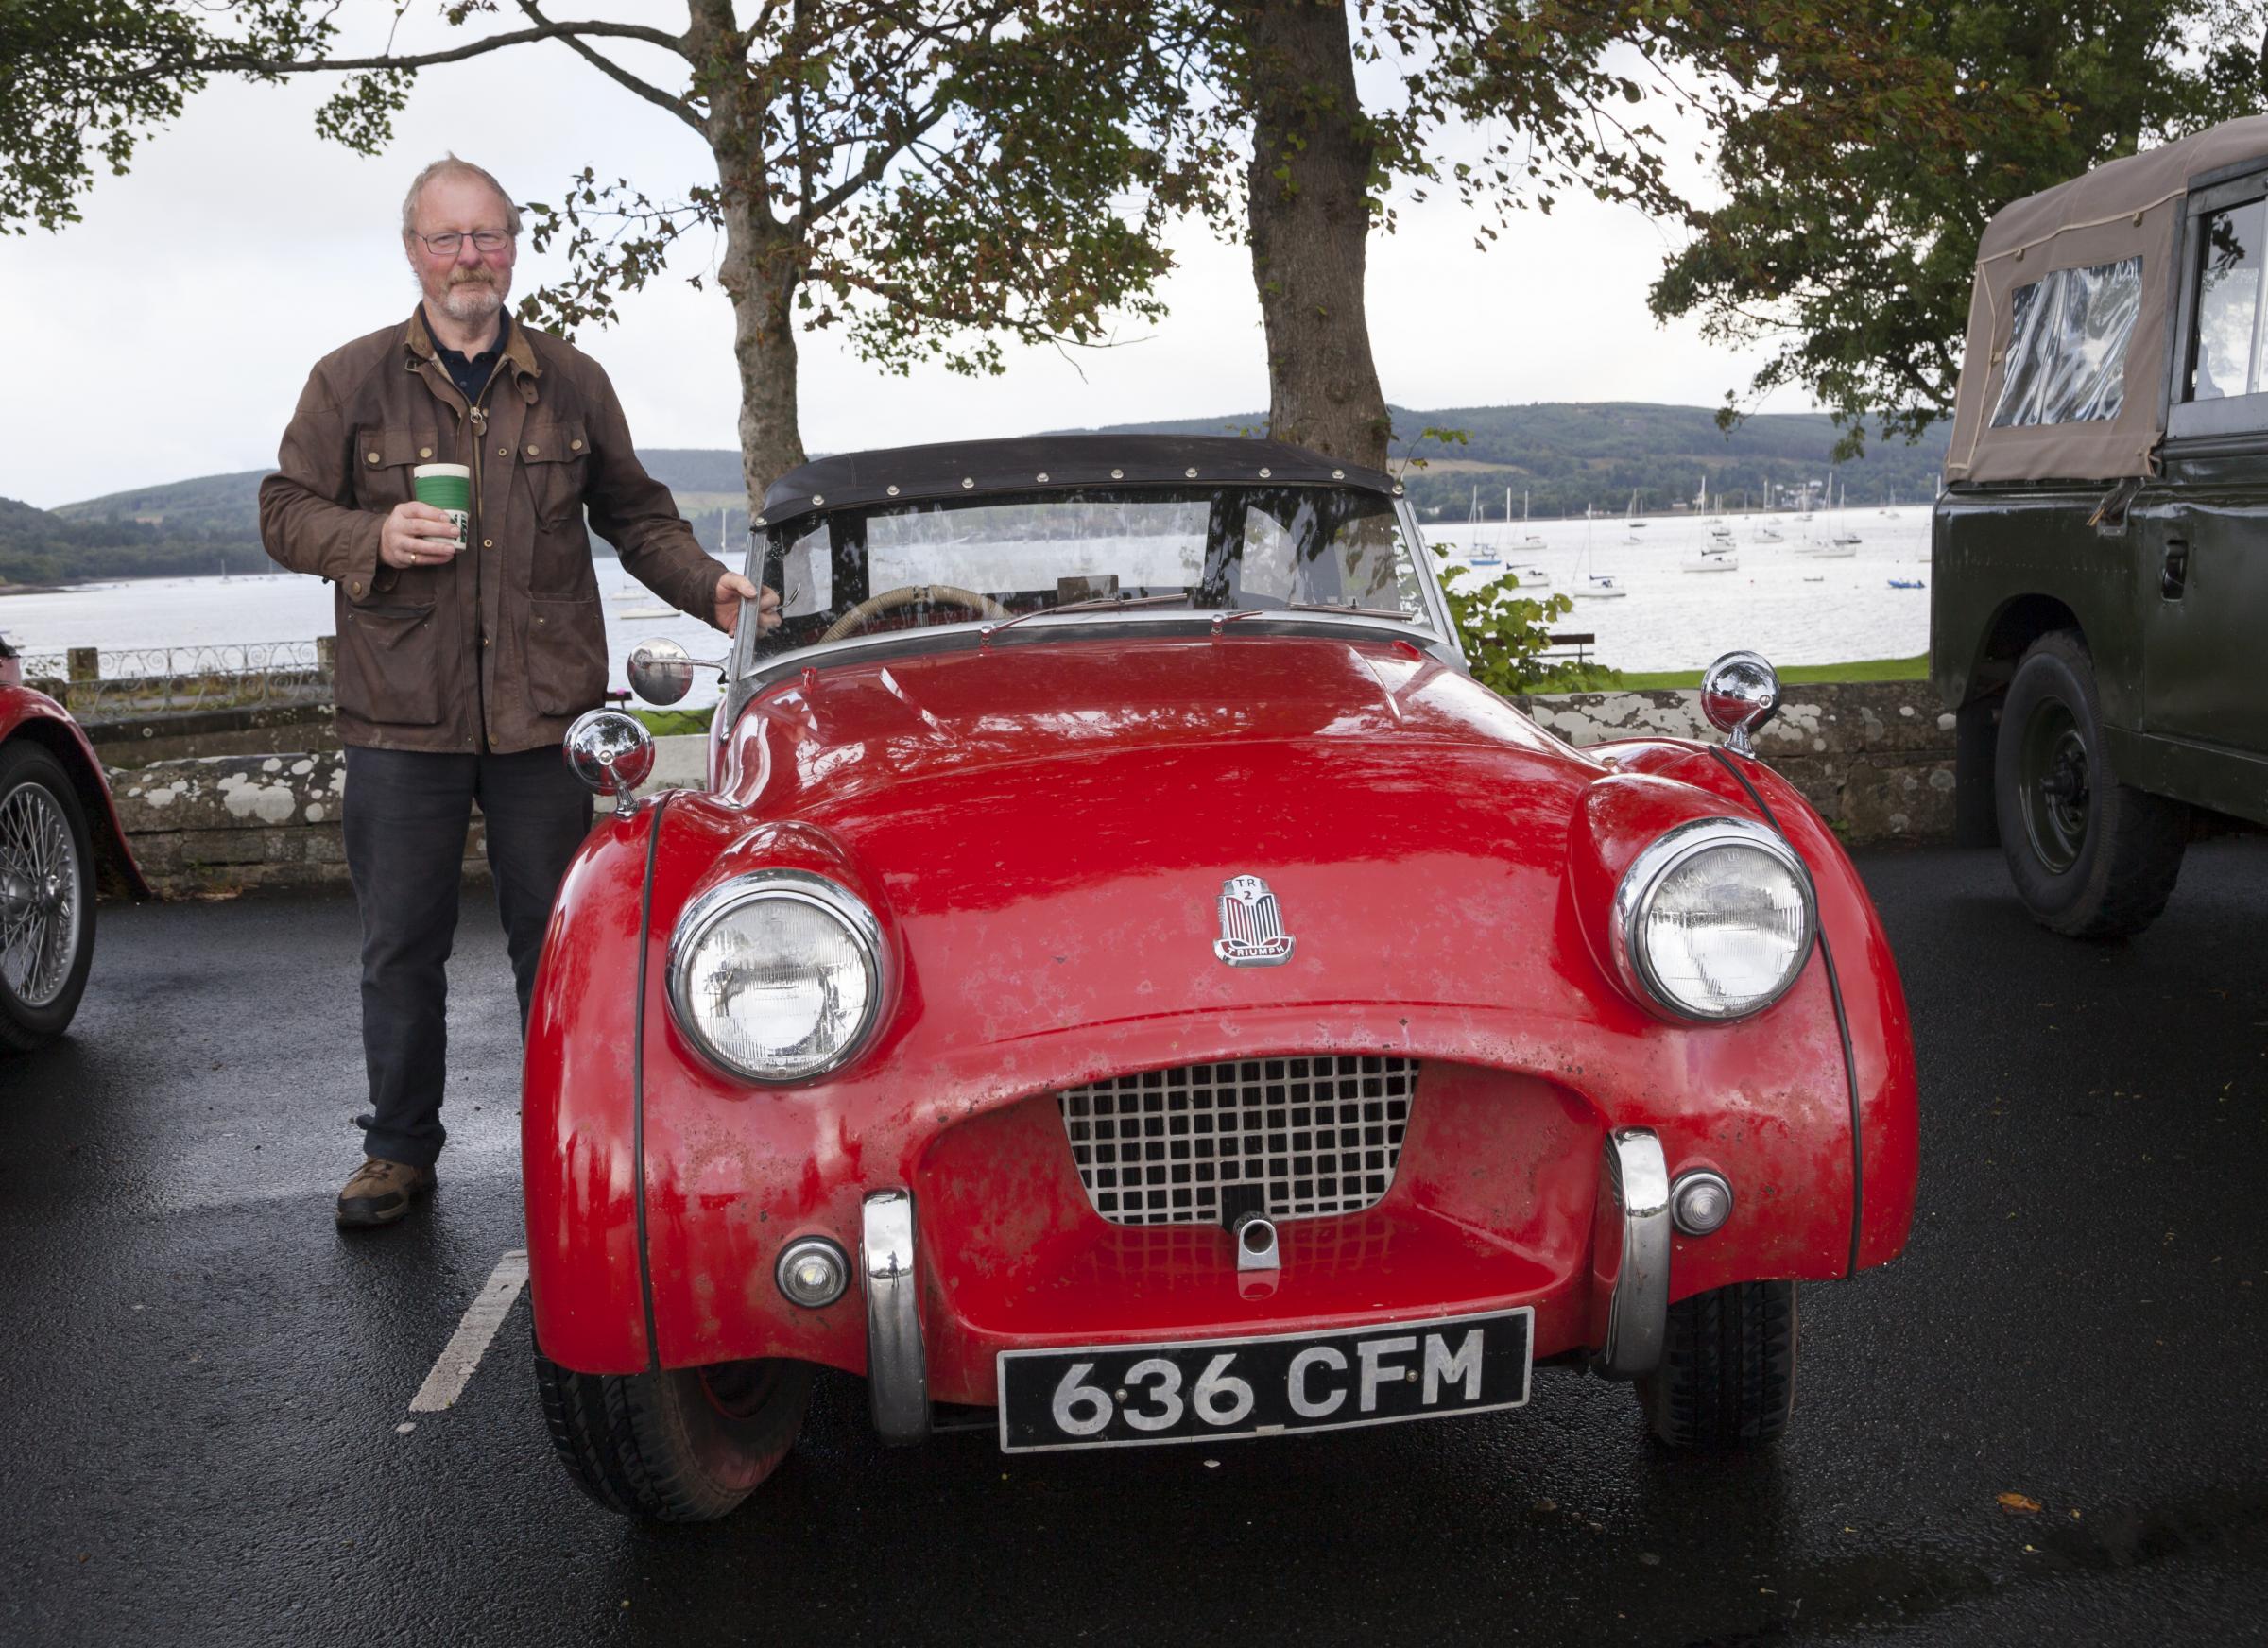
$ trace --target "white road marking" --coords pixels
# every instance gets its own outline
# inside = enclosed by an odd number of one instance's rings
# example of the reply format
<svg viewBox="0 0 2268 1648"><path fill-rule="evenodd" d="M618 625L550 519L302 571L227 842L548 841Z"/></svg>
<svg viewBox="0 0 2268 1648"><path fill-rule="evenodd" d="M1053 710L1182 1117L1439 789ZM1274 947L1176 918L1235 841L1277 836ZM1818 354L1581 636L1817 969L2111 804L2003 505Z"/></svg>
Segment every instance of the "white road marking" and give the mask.
<svg viewBox="0 0 2268 1648"><path fill-rule="evenodd" d="M410 1413L433 1413L447 1410L458 1399L501 1324L527 1280L528 1263L525 1250L507 1250L408 1405Z"/></svg>

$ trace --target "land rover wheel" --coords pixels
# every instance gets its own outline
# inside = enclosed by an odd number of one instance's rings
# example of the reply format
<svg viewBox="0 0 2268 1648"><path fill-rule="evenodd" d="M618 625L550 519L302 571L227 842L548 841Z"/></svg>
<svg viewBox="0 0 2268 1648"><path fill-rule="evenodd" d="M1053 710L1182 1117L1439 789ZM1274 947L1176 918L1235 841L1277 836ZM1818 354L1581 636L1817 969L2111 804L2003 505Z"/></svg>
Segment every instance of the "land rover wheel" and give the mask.
<svg viewBox="0 0 2268 1648"><path fill-rule="evenodd" d="M0 749L0 1048L27 1051L60 1037L70 1023L84 991L94 952L94 898L92 844L86 815L69 776L50 752L21 739Z"/></svg>
<svg viewBox="0 0 2268 1648"><path fill-rule="evenodd" d="M815 1371L810 1364L784 1360L746 1361L709 1367L625 1376L577 1373L559 1366L537 1350L535 1360L545 1419L557 1452L576 1482L599 1504L618 1513L677 1522L710 1521L731 1512L779 1466L798 1437Z"/></svg>
<svg viewBox="0 0 2268 1648"><path fill-rule="evenodd" d="M2181 804L2120 782L2105 743L2091 660L2080 637L2067 629L2043 636L2025 653L2005 698L1995 758L1995 801L2002 844L2019 897L2036 920L2059 933L2086 939L2138 934L2160 914L2176 882L2186 841L2188 812Z"/></svg>
<svg viewBox="0 0 2268 1648"><path fill-rule="evenodd" d="M1773 1443L1786 1430L1795 1399L1797 1321L1794 1282L1776 1280L1730 1284L1682 1300L1669 1308L1662 1361L1656 1374L1637 1381L1637 1396L1658 1440L1674 1448L1735 1451Z"/></svg>

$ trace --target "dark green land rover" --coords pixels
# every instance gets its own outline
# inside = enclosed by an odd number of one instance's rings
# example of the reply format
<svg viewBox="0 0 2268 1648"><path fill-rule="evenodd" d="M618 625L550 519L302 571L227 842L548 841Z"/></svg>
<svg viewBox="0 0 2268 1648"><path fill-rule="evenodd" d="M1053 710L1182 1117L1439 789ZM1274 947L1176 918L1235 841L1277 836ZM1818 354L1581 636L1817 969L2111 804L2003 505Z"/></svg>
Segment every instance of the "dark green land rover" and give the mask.
<svg viewBox="0 0 2268 1648"><path fill-rule="evenodd" d="M2105 166L2002 209L1983 234L1943 493L1933 518L1932 678L1958 717L1957 805L1964 840L2002 844L2021 901L2043 924L2078 937L2137 933L2164 908L2192 833L2233 821L2268 825L2268 115L2240 120Z"/></svg>

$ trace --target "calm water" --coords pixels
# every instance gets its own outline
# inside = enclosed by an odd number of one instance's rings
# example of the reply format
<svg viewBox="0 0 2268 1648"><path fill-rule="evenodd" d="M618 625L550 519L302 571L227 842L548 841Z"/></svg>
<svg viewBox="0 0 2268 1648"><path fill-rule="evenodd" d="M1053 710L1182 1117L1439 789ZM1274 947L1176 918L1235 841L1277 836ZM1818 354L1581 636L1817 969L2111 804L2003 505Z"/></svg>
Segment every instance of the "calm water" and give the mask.
<svg viewBox="0 0 2268 1648"><path fill-rule="evenodd" d="M0 632L23 652L37 654L92 645L105 650L307 640L334 632L332 588L316 577L279 572L266 575L142 580L90 586L50 594L0 597ZM666 605L632 580L610 556L595 563L607 621L610 679L617 688L625 684L627 653L642 641L661 637L676 640L696 658L724 656L726 638L707 626L672 609L664 619L639 619L627 614ZM714 677L700 673L685 704L693 708L715 701Z"/></svg>
<svg viewBox="0 0 2268 1648"><path fill-rule="evenodd" d="M1888 515L1867 508L1815 512L1809 523L1789 515L1727 515L1740 566L1732 572L1692 573L1679 566L1703 544L1710 524L1696 519L1656 518L1634 531L1621 519L1429 526L1431 542L1496 547L1509 569L1533 565L1551 575L1550 593L1572 593L1587 541L1591 572L1611 575L1631 593L1621 601L1580 600L1553 627L1561 633L1594 632L1599 661L1616 667L1645 671L1698 668L1735 646L1754 649L1778 664L1824 663L1919 655L1929 645L1930 515L1926 506L1909 506ZM1850 559L1813 559L1801 553L1806 545L1848 532L1862 539ZM1502 575L1491 569L1459 580L1468 586ZM1890 579L1920 580L1923 589L1893 590ZM1783 542L1762 543L1757 535L1767 528L1780 533ZM1518 547L1530 533L1544 541L1541 550Z"/></svg>
<svg viewBox="0 0 2268 1648"><path fill-rule="evenodd" d="M1727 649L1751 647L1779 664L1817 663L1920 654L1928 644L1928 591L1889 589L1891 577L1929 580L1929 512L1910 506L1888 516L1868 508L1817 513L1806 524L1788 515L1727 516L1740 560L1738 571L1702 574L1679 570L1708 530L1698 519L1657 518L1634 532L1620 519L1431 526L1432 542L1498 547L1509 567L1536 565L1551 575L1553 592L1571 592L1588 541L1591 570L1613 575L1632 593L1622 601L1581 601L1554 626L1560 632L1593 632L1601 661L1634 671L1697 668ZM0 631L25 652L43 653L88 645L112 649L306 640L333 631L330 587L312 577L279 573L269 575L132 581L0 599ZM644 639L666 635L698 657L722 655L723 637L682 614L648 620L628 615L661 604L607 558L596 564L607 617L611 677L619 685L629 650ZM1853 559L1813 560L1799 553L1804 542L1853 531L1863 540ZM689 706L714 701L713 679L698 678ZM1783 535L1780 544L1760 543L1757 534L1768 526ZM1541 549L1521 549L1519 541L1533 532ZM1467 583L1501 575L1489 570L1469 575Z"/></svg>

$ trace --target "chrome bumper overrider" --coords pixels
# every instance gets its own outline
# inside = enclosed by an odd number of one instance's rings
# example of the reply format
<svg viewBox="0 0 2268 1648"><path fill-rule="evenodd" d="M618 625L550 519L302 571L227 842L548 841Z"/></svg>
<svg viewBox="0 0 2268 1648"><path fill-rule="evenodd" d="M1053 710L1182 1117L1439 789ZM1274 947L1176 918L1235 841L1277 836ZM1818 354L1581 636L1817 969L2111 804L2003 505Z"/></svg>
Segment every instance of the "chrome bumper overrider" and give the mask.
<svg viewBox="0 0 2268 1648"><path fill-rule="evenodd" d="M871 1416L878 1434L886 1444L910 1445L926 1439L931 1426L925 1356L919 1320L914 1201L907 1190L872 1192L865 1198L859 1264L865 1286L868 1338L868 1379Z"/></svg>
<svg viewBox="0 0 2268 1648"><path fill-rule="evenodd" d="M1605 1257L1615 1253L1612 1291L1604 1346L1594 1358L1594 1370L1609 1378L1625 1379L1650 1374L1659 1365L1666 1330L1672 1227L1666 1161L1658 1137L1650 1129L1629 1128L1610 1133L1603 1152L1601 1191L1594 1234L1601 1274L1608 1274Z"/></svg>

